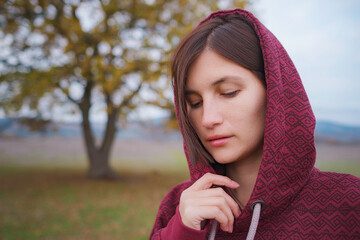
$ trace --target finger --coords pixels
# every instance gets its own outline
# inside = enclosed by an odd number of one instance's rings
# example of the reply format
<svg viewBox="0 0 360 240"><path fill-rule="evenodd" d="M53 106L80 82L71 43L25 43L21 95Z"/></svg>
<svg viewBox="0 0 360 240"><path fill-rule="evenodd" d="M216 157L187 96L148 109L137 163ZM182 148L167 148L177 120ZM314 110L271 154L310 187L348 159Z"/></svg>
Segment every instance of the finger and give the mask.
<svg viewBox="0 0 360 240"><path fill-rule="evenodd" d="M192 194L192 198L198 200L196 201L201 202L205 199L213 197L220 197L226 200L226 202L229 206L234 216L237 217L239 216L241 212L239 206L234 199L221 188L213 188L204 190L200 191L194 192ZM201 200L199 199L200 197L201 199Z"/></svg>
<svg viewBox="0 0 360 240"><path fill-rule="evenodd" d="M225 176L209 173L207 173L204 175L193 184L190 188L193 190L197 191L207 189L213 186L213 185L220 186L225 186L234 189L240 186L239 185L239 184L229 178Z"/></svg>
<svg viewBox="0 0 360 240"><path fill-rule="evenodd" d="M234 214L232 210L228 204L225 198L221 197L212 197L203 199L200 201L197 199L192 199L193 203L191 204L195 207L197 203L194 201L201 202L201 203L200 207L205 206L214 207L212 206L218 207L227 218L227 225L228 229L231 229L233 225L234 221Z"/></svg>
<svg viewBox="0 0 360 240"><path fill-rule="evenodd" d="M219 223L220 227L223 231L230 232L232 232L233 228L233 224L229 225L229 220L225 213L218 207L216 206L202 206L198 208L198 210L202 219L203 220L210 219L214 219Z"/></svg>

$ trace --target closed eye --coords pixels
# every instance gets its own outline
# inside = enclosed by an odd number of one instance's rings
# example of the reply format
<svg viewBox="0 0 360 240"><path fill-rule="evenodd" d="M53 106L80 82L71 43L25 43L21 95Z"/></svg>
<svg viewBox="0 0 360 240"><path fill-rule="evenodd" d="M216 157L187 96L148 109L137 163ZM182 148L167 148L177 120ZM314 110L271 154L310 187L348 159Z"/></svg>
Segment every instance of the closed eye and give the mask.
<svg viewBox="0 0 360 240"><path fill-rule="evenodd" d="M221 93L222 96L227 97L232 97L236 96L239 92L239 90L237 90L233 91L224 93Z"/></svg>
<svg viewBox="0 0 360 240"><path fill-rule="evenodd" d="M197 101L199 102L189 103L190 107L194 109L200 107L202 103L202 101Z"/></svg>

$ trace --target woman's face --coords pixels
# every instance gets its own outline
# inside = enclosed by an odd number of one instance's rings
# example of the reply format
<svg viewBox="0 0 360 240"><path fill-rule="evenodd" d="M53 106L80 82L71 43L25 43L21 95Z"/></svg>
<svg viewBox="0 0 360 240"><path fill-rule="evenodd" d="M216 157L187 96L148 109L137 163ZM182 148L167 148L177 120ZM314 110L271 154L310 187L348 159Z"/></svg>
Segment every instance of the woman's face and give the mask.
<svg viewBox="0 0 360 240"><path fill-rule="evenodd" d="M185 92L187 104L188 116L202 143L208 151L218 163L227 164L252 158L262 156L266 106L266 93L265 88L260 79L251 71L234 62L227 59L212 50L204 50L190 68Z"/></svg>

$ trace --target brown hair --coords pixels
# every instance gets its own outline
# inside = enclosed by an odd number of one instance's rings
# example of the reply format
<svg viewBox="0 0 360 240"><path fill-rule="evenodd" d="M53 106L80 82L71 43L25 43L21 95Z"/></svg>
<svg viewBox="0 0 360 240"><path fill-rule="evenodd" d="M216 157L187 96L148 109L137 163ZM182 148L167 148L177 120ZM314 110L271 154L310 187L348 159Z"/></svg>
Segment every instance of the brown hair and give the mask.
<svg viewBox="0 0 360 240"><path fill-rule="evenodd" d="M213 158L204 147L201 142L187 115L187 110L185 94L188 72L192 64L198 57L202 53L205 48L210 49L230 60L243 66L251 70L262 80L265 86L263 60L259 40L255 32L250 24L237 14L232 15L218 16L202 23L182 40L174 52L171 64L172 75L175 98L175 105L177 110L180 128L183 132L184 139L188 155L193 165L200 163L206 164L215 163Z"/></svg>

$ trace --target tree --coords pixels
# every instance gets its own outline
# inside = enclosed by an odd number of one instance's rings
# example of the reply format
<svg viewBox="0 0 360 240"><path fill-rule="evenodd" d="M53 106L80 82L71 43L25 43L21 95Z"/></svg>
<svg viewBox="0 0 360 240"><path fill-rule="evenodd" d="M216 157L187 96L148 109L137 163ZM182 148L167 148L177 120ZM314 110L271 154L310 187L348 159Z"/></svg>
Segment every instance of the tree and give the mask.
<svg viewBox="0 0 360 240"><path fill-rule="evenodd" d="M109 165L109 157L116 132L118 119L125 119L128 114L143 102L153 102L163 108L168 108L172 101L162 97L167 85L158 84L166 79L168 55L184 33L188 32L204 16L219 8L218 1L198 1L184 0L174 1L136 0L108 1L92 0L87 1L71 0L8 0L0 6L0 47L1 51L0 62L0 107L8 116L27 115L34 115L38 118L52 118L48 115L54 105L64 105L71 102L81 114L84 140L89 161L88 176L94 178L115 178L116 174ZM102 101L107 117L106 126L101 143L96 144L90 122L90 111L93 105ZM245 1L220 1L231 6L244 7ZM142 92L152 91L158 94L155 99L144 99Z"/></svg>

